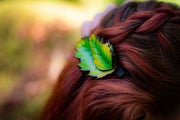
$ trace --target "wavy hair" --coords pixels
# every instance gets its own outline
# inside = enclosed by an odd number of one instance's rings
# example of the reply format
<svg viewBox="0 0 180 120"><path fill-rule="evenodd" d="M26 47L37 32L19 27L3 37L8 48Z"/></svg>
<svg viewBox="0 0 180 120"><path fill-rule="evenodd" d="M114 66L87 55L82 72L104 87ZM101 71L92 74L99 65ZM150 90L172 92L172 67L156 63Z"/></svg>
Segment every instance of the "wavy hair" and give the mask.
<svg viewBox="0 0 180 120"><path fill-rule="evenodd" d="M60 76L52 95L49 100L48 103L44 109L41 119L44 120L172 120L176 119L174 114L179 107L180 94L180 63L179 65L180 57L180 13L179 8L171 4L153 1L148 1L146 2L129 2L120 7L115 8L111 12L107 14L101 22L92 32L108 41L113 45L116 56L117 65L122 68L128 70L128 75L120 78L114 74L111 74L101 79L97 79L93 77L87 76L87 72L80 71L78 66L79 60L71 57L67 65Z"/></svg>

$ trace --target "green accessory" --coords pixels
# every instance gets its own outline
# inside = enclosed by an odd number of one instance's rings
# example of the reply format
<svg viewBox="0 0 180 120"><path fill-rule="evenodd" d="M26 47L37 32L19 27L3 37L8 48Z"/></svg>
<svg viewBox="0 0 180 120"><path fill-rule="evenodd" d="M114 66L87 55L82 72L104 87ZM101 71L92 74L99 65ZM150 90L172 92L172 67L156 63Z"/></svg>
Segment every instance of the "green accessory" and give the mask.
<svg viewBox="0 0 180 120"><path fill-rule="evenodd" d="M75 53L75 57L79 59L80 59L80 63L78 65L81 69L83 71L90 71L89 74L89 76L93 76L99 78L101 78L109 74L110 74L115 71L115 66L113 63L112 58L113 48L108 41L107 43L103 43L103 39L101 39L97 36L94 34L93 34L89 37L91 38L86 37L81 39L79 43L78 43L76 47L77 51Z"/></svg>

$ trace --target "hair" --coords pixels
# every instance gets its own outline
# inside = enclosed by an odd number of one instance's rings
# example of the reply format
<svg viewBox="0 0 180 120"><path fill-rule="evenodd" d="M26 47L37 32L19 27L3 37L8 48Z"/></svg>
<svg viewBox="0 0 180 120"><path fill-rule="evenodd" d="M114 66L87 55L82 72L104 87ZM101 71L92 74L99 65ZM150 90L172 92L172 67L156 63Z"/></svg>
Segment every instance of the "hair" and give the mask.
<svg viewBox="0 0 180 120"><path fill-rule="evenodd" d="M117 67L118 66L128 71L128 75L120 78L113 73L100 79L88 76L88 72L81 71L77 64L80 63L78 59L71 57L59 78L53 93L44 109L41 119L46 120L171 120L175 120L175 115L173 114L179 107L180 96L177 94L180 93L180 63L179 65L180 57L180 13L179 8L171 4L153 1L147 1L145 2L130 2L114 9L106 15L98 26L93 30L91 32L108 41L113 45L116 56Z"/></svg>

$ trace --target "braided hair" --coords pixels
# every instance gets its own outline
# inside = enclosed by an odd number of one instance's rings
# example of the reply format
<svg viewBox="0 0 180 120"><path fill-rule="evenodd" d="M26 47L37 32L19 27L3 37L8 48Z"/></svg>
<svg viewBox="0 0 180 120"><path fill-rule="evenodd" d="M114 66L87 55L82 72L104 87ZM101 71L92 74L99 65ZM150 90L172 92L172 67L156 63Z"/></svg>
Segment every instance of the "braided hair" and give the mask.
<svg viewBox="0 0 180 120"><path fill-rule="evenodd" d="M117 65L125 70L128 74L122 78L120 78L114 74L111 74L98 80L92 77L87 76L87 72L82 72L77 65L79 62L76 58L71 58L61 75L53 93L44 110L42 117L43 120L173 120L180 119L174 115L179 107L180 93L180 63L179 65L180 57L180 9L173 5L161 2L149 1L145 2L130 2L114 9L108 14L104 18L98 26L90 32L102 37L112 44L115 52Z"/></svg>

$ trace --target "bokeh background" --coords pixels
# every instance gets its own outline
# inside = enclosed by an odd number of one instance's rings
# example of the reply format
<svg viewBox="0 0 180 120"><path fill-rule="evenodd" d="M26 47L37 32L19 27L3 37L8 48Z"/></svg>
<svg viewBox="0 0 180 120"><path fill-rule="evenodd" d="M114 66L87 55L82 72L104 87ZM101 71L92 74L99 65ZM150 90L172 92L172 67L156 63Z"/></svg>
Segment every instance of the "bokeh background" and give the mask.
<svg viewBox="0 0 180 120"><path fill-rule="evenodd" d="M87 20L92 20L95 15L99 12L103 12L108 4L113 3L119 5L126 0L0 0L0 120L29 120L36 119L39 115L44 105L52 91L53 87L56 82L57 78L66 62L66 59L73 48L81 37L80 30L82 23ZM161 0L159 1L172 2L180 5L180 0Z"/></svg>

